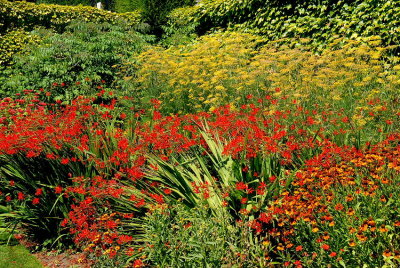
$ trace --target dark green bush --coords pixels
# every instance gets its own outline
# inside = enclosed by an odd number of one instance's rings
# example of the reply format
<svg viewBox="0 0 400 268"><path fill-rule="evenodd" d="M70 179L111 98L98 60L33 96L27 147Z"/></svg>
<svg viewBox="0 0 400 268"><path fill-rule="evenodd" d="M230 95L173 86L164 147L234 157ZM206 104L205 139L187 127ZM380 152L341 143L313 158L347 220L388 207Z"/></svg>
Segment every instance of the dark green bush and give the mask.
<svg viewBox="0 0 400 268"><path fill-rule="evenodd" d="M152 33L153 33L159 36L163 33L161 26L166 23L168 14L174 9L184 6L193 5L195 1L193 0L138 0L139 6L141 14L143 21L151 25L152 29Z"/></svg>
<svg viewBox="0 0 400 268"><path fill-rule="evenodd" d="M116 12L122 13L125 12L129 12L134 11L140 8L139 1L141 0L114 0L113 3L113 10Z"/></svg>
<svg viewBox="0 0 400 268"><path fill-rule="evenodd" d="M28 54L15 56L13 60L15 64L11 67L4 70L0 76L0 95L9 96L26 89L52 88L52 97L64 100L69 100L80 94L92 94L97 91L97 86L107 87L113 83L118 70L116 66L135 53L139 52L146 42L139 35L132 31L128 32L122 27L108 24L81 23L77 22L67 27L63 34L57 34L51 33L47 30L37 31L38 34L45 37L41 45L32 49Z"/></svg>

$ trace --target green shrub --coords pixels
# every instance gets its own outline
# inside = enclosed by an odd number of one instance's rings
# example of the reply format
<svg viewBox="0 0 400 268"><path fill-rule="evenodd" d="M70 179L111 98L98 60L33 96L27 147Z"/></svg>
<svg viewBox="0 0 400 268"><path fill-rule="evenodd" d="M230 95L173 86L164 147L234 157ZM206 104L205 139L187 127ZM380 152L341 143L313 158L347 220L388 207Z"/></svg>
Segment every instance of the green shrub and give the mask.
<svg viewBox="0 0 400 268"><path fill-rule="evenodd" d="M141 49L145 43L139 35L133 32L126 32L123 27L108 24L82 23L76 22L67 27L63 34L53 34L46 31L40 31L36 32L46 37L41 46L33 48L29 54L14 57L15 64L10 68L5 69L0 78L2 82L0 88L1 94L9 96L26 89L52 88L51 93L53 97L57 99L70 100L80 94L90 94L97 90L97 86L107 87L114 81L117 71L116 65L121 64L122 61Z"/></svg>
<svg viewBox="0 0 400 268"><path fill-rule="evenodd" d="M71 21L79 19L86 22L101 23L109 22L107 23L117 24L123 21L129 26L136 26L140 21L140 16L138 12L124 13L119 14L86 6L72 6L50 5L41 4L37 5L33 3L23 2L9 2L5 0L0 0L0 32L4 32L8 29L18 27L25 27L23 28L31 29L36 26L43 26L47 28L52 28L58 31L62 31Z"/></svg>

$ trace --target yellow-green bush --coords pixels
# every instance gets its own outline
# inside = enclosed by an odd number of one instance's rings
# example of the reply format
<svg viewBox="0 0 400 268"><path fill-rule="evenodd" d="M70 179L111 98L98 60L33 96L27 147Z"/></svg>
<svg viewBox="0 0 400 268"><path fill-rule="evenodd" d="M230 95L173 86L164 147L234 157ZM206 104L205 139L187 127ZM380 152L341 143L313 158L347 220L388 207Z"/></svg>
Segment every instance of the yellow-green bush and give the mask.
<svg viewBox="0 0 400 268"><path fill-rule="evenodd" d="M10 63L11 59L13 55L19 52L25 47L30 45L40 43L40 37L26 32L22 30L15 30L9 32L4 35L0 35L0 66L5 66Z"/></svg>
<svg viewBox="0 0 400 268"><path fill-rule="evenodd" d="M37 5L33 3L25 2L11 2L4 0L0 0L0 32L3 32L8 29L18 27L22 27L29 28L35 26L42 26L55 29L57 30L62 29L73 20L82 20L88 22L102 23L106 22L115 24L122 20L129 25L127 26L134 26L140 22L140 16L139 12L119 13L114 13L87 6L73 6L51 5L41 4Z"/></svg>
<svg viewBox="0 0 400 268"><path fill-rule="evenodd" d="M189 46L172 47L168 49L154 48L140 54L135 89L139 89L146 97L158 97L163 101L163 105L167 111L179 110L187 112L194 111L211 110L222 104L232 103L239 104L244 102L246 96L250 94L256 97L264 97L268 95L287 96L300 102L309 102L317 100L324 104L333 105L353 102L351 107L363 106L367 95L395 94L400 87L399 65L394 67L382 61L386 51L392 47L380 47L381 40L377 37L356 41L345 41L339 39L320 55L310 52L307 46L308 40L303 40L303 46L296 47L278 46L281 42L264 44L264 40L257 36L235 32L225 32L205 36ZM274 92L276 87L281 89L278 93Z"/></svg>

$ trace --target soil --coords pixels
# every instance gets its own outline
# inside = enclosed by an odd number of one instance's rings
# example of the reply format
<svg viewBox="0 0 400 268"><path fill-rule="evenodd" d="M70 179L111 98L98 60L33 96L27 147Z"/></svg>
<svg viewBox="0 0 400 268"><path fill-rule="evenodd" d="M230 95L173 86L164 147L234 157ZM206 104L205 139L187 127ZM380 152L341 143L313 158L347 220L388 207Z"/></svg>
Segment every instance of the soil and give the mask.
<svg viewBox="0 0 400 268"><path fill-rule="evenodd" d="M78 253L71 251L67 251L62 253L54 252L41 252L33 254L42 264L44 267L53 268L57 268L55 267L62 268L88 268L92 267L92 263L86 259L84 253Z"/></svg>

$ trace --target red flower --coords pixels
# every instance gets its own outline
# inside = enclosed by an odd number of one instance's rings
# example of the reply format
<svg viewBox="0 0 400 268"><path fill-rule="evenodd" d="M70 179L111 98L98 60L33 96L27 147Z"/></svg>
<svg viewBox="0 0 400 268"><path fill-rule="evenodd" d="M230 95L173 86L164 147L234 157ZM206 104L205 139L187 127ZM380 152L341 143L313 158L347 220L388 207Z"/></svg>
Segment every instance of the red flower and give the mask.
<svg viewBox="0 0 400 268"><path fill-rule="evenodd" d="M18 192L18 200L24 200L24 198L25 198L23 193L22 192Z"/></svg>
<svg viewBox="0 0 400 268"><path fill-rule="evenodd" d="M43 192L42 188L38 188L37 190L36 188L35 196L40 196L44 193Z"/></svg>
<svg viewBox="0 0 400 268"><path fill-rule="evenodd" d="M236 189L239 190L244 190L248 188L248 185L242 182L238 182L237 184L236 182Z"/></svg>
<svg viewBox="0 0 400 268"><path fill-rule="evenodd" d="M55 189L55 193L58 194L62 193L63 188L60 186L56 186Z"/></svg>
<svg viewBox="0 0 400 268"><path fill-rule="evenodd" d="M172 190L168 188L163 190L166 195L170 195L172 192Z"/></svg>
<svg viewBox="0 0 400 268"><path fill-rule="evenodd" d="M35 205L36 205L40 203L40 199L39 198L35 198L32 200L32 204Z"/></svg>
<svg viewBox="0 0 400 268"><path fill-rule="evenodd" d="M60 163L65 165L69 163L69 159L68 158L64 158L60 161L62 162Z"/></svg>
<svg viewBox="0 0 400 268"><path fill-rule="evenodd" d="M139 268L144 266L143 262L139 259L138 259L134 261L133 266L135 268Z"/></svg>

